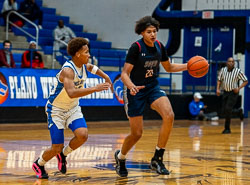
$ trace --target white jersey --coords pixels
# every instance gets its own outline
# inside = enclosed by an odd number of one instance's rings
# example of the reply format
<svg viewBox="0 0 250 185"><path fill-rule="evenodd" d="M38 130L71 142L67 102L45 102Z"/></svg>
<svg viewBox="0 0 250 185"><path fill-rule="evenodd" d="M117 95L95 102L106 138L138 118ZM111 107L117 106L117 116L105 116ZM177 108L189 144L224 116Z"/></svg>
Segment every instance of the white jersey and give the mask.
<svg viewBox="0 0 250 185"><path fill-rule="evenodd" d="M58 74L56 76L57 80L55 84L48 100L48 104L49 102L51 105L61 109L68 110L69 110L75 107L79 104L79 98L70 98L67 93L64 87L64 84L61 82L60 81L59 77L62 70L67 67L72 68L75 74L74 78L74 82L75 88L79 89L80 88L84 88L84 84L87 78L87 74L86 72L85 65L84 65L80 68L79 68L71 61L66 61L62 67L62 68Z"/></svg>

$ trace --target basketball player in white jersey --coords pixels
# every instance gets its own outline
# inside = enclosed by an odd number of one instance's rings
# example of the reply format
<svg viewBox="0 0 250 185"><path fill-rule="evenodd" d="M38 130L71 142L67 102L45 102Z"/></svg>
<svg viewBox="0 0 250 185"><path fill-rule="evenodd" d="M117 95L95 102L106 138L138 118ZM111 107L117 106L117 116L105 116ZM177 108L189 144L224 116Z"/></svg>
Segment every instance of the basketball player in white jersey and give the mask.
<svg viewBox="0 0 250 185"><path fill-rule="evenodd" d="M38 178L48 178L48 175L44 168L45 163L56 156L58 161L58 168L61 173L66 174L66 156L86 142L88 135L87 126L79 105L79 98L90 94L96 92L109 89L112 85L112 83L108 75L106 74L96 66L88 63L90 57L88 45L88 41L86 39L77 37L71 40L68 44L67 50L68 54L72 56L72 61L66 61L59 73L56 75L57 81L50 96L46 105L46 110L48 121L48 128L50 132L52 143L51 147L43 152L41 156L33 163L32 168L35 172ZM86 80L87 76L86 70L103 78L106 82L93 87L84 88L84 84ZM69 144L64 147L64 129L70 128L75 136L70 140Z"/></svg>

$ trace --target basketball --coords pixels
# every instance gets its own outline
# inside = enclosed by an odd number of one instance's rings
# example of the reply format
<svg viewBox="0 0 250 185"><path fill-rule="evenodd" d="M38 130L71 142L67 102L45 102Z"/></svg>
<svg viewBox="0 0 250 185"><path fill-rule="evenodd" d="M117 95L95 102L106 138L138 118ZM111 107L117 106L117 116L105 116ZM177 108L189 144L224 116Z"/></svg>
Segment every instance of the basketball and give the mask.
<svg viewBox="0 0 250 185"><path fill-rule="evenodd" d="M190 58L187 64L188 73L193 77L198 78L200 78L206 75L209 69L209 65L207 60L204 57L200 56L195 56L191 58Z"/></svg>

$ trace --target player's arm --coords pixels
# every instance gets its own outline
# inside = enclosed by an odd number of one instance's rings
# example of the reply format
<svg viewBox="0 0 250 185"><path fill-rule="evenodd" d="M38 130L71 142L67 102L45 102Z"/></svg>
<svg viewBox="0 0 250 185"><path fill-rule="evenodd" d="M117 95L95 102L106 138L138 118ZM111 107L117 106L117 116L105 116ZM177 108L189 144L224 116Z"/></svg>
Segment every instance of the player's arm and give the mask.
<svg viewBox="0 0 250 185"><path fill-rule="evenodd" d="M220 92L221 82L220 80L217 80L217 85L216 92L217 96L220 96Z"/></svg>
<svg viewBox="0 0 250 185"><path fill-rule="evenodd" d="M87 66L87 70L93 74L95 74L103 78L104 80L105 78L105 82L109 83L111 87L112 93L113 91L113 85L111 80L109 76L104 72L96 66L88 63L85 65Z"/></svg>
<svg viewBox="0 0 250 185"><path fill-rule="evenodd" d="M234 93L239 93L240 89L244 88L248 83L248 81L244 81L239 87L240 88L237 88L233 89Z"/></svg>
<svg viewBox="0 0 250 185"><path fill-rule="evenodd" d="M221 70L218 76L217 82L216 93L217 96L221 96L220 95L221 91L220 93L221 84L223 80L222 70Z"/></svg>
<svg viewBox="0 0 250 185"><path fill-rule="evenodd" d="M178 72L187 70L187 63L185 64L179 64L171 63L169 58L167 61L162 61L161 63L165 70L165 71L170 72Z"/></svg>
<svg viewBox="0 0 250 185"><path fill-rule="evenodd" d="M95 74L103 78L104 80L105 78L105 82L110 83L108 84L112 85L112 83L108 75L101 70L101 69L94 65L88 63L86 66L87 66L87 70L93 74Z"/></svg>
<svg viewBox="0 0 250 185"><path fill-rule="evenodd" d="M130 78L130 74L133 68L133 65L129 63L125 63L124 66L123 70L121 74L121 79L127 88L130 89L130 93L131 95L135 95L138 91L139 93L139 90L145 88L145 86L137 86L132 82Z"/></svg>
<svg viewBox="0 0 250 185"><path fill-rule="evenodd" d="M248 81L244 81L240 86L239 89L241 89L247 85L248 83Z"/></svg>
<svg viewBox="0 0 250 185"><path fill-rule="evenodd" d="M109 83L105 83L99 84L97 86L86 88L81 88L79 89L75 88L74 83L74 73L72 69L70 68L64 68L60 74L59 78L60 80L64 85L64 87L67 93L70 98L76 98L80 97L85 96L94 92L98 92L103 90L107 90L110 88L110 84Z"/></svg>
<svg viewBox="0 0 250 185"><path fill-rule="evenodd" d="M187 70L187 64L177 64L171 63L170 59L167 54L164 46L162 43L160 43L161 45L162 58L161 61L162 59L161 63L162 65L165 70L165 71L170 72L178 72Z"/></svg>
<svg viewBox="0 0 250 185"><path fill-rule="evenodd" d="M248 83L248 79L247 78L243 73L241 70L238 76L238 79L243 81L243 83L241 83L241 84L237 90L236 89L236 94L238 90L239 93L240 89L241 89L245 87Z"/></svg>

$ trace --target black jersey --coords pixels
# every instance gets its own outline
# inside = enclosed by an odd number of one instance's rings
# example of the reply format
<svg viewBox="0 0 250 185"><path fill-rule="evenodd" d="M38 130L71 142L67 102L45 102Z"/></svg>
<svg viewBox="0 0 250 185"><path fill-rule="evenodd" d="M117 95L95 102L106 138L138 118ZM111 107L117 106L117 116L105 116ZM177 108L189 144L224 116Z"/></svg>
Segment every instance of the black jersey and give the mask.
<svg viewBox="0 0 250 185"><path fill-rule="evenodd" d="M134 66L131 72L130 77L132 82L136 85L145 85L155 81L159 74L159 65L161 61L167 61L168 57L164 48L163 44L158 41L154 42L154 47L150 47L145 44L142 38L136 42L132 44L128 51L128 53L126 57L126 63L130 63Z"/></svg>

